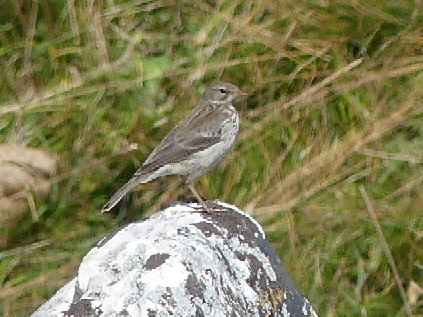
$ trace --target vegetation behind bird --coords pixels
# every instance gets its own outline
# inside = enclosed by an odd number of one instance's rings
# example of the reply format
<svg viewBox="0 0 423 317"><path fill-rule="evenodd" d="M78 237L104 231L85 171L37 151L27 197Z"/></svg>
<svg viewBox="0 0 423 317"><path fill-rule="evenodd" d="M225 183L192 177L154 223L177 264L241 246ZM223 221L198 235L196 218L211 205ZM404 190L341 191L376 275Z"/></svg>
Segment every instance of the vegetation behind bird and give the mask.
<svg viewBox="0 0 423 317"><path fill-rule="evenodd" d="M209 198L218 198L249 210L262 223L297 285L322 316L380 316L423 315L421 291L423 254L421 205L422 143L422 14L419 2L407 1L361 3L341 0L334 3L263 0L259 2L227 1L216 3L200 1L177 3L166 1L159 2L90 2L54 1L10 2L3 4L0 14L1 27L0 112L1 141L24 144L56 154L60 159L59 173L49 199L35 202L39 220L35 222L29 213L0 229L6 245L0 264L0 309L4 315L27 315L74 275L78 262L88 249L119 224L98 212L109 194L127 180L169 130L191 109L208 83L220 77L250 92L250 98L241 113L241 131L235 147L215 169L199 180L197 188ZM122 204L121 214L125 221L151 213L168 201L191 195L179 179L169 178L143 187Z"/></svg>

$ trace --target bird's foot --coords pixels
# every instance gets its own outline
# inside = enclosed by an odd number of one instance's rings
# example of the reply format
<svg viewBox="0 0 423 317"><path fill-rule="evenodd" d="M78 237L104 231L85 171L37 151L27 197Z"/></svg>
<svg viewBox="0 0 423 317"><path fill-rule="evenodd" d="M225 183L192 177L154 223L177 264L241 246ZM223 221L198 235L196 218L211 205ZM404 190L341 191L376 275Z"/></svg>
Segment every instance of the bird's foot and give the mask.
<svg viewBox="0 0 423 317"><path fill-rule="evenodd" d="M226 214L230 211L219 204L213 201L208 201L204 202L203 200L204 204L204 206L202 203L204 209L203 211L208 214L211 215L221 215Z"/></svg>

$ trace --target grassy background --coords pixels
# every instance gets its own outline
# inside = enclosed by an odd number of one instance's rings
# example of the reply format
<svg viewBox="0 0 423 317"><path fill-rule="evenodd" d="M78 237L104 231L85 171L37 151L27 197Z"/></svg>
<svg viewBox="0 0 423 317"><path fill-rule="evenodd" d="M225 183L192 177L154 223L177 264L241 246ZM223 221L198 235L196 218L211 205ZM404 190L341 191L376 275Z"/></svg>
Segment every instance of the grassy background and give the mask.
<svg viewBox="0 0 423 317"><path fill-rule="evenodd" d="M0 142L23 144L48 151L59 158L59 168L48 199L35 201L40 220L35 221L29 212L5 228L2 243L5 247L0 258L0 314L7 316L27 316L75 274L80 259L94 244L120 224L156 211L167 202L191 195L179 178L166 178L143 186L111 214L100 214L99 209L115 190L127 180L159 141L194 104L205 87L216 77L231 81L250 93L248 102L241 104L242 128L236 147L216 169L201 178L196 187L206 196L231 202L253 214L262 224L295 282L321 316L423 316L423 220L422 216L423 144L423 23L422 4L419 0L377 1L373 0L305 1L280 0L246 1L90 1L56 0L20 1L2 1L0 15Z"/></svg>

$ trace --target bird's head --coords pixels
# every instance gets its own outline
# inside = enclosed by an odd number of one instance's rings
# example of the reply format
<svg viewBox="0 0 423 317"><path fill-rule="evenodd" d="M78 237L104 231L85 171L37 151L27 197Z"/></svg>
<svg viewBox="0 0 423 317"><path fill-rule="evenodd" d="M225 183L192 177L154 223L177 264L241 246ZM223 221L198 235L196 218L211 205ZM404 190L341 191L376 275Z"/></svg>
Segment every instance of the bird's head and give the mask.
<svg viewBox="0 0 423 317"><path fill-rule="evenodd" d="M225 82L216 81L207 88L203 94L203 99L214 103L229 103L241 96L246 96L247 94L242 92L238 87L232 84Z"/></svg>

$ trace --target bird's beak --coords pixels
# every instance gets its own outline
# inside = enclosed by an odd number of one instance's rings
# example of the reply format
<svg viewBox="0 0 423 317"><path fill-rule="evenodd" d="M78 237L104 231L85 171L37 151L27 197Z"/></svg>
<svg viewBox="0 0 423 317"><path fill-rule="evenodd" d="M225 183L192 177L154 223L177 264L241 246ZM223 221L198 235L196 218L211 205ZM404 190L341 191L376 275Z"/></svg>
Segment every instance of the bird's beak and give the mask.
<svg viewBox="0 0 423 317"><path fill-rule="evenodd" d="M237 93L237 98L243 98L248 96L248 93L241 91Z"/></svg>

